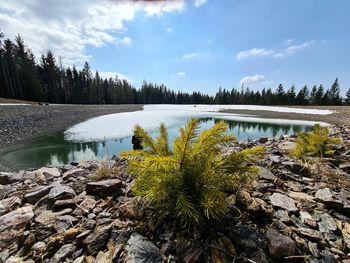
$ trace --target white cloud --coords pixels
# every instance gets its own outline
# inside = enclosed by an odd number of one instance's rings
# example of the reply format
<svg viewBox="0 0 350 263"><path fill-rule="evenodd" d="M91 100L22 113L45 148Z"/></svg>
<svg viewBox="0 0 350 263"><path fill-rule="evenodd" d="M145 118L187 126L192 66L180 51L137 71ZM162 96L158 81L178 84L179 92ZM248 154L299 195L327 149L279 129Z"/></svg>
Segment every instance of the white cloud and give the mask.
<svg viewBox="0 0 350 263"><path fill-rule="evenodd" d="M200 56L200 53L196 52L191 53L185 54L181 56L183 59L189 60L194 59Z"/></svg>
<svg viewBox="0 0 350 263"><path fill-rule="evenodd" d="M128 46L129 45L133 42L132 41L129 37L124 37L123 39L119 40L117 40L117 44L123 44Z"/></svg>
<svg viewBox="0 0 350 263"><path fill-rule="evenodd" d="M281 51L276 51L271 49L259 48L255 48L237 53L236 58L238 60L246 59L254 57L265 57L282 58L284 57L293 55L298 52L308 47L314 43L313 39L312 41L308 41L298 45L292 45ZM285 42L289 42L290 43L295 40L291 39L290 39Z"/></svg>
<svg viewBox="0 0 350 263"><path fill-rule="evenodd" d="M131 83L133 82L132 79L125 75L117 72L99 72L100 77L109 79L110 78L114 79L117 75L119 79L124 79Z"/></svg>
<svg viewBox="0 0 350 263"><path fill-rule="evenodd" d="M161 16L165 14L166 13L177 11L181 11L185 8L186 4L185 5L185 0L174 0L170 1L139 1L135 4L142 9L150 16Z"/></svg>
<svg viewBox="0 0 350 263"><path fill-rule="evenodd" d="M312 41L308 41L306 42L305 42L299 45L294 45L289 47L285 49L285 52L290 55L294 55L293 54L308 47L314 42Z"/></svg>
<svg viewBox="0 0 350 263"><path fill-rule="evenodd" d="M180 71L171 75L173 76L172 77L180 76L181 77L185 76L187 74L185 72Z"/></svg>
<svg viewBox="0 0 350 263"><path fill-rule="evenodd" d="M248 76L243 78L240 82L240 86L245 85L261 83L265 83L266 81L266 77L262 75L255 75L253 76Z"/></svg>
<svg viewBox="0 0 350 263"><path fill-rule="evenodd" d="M197 7L198 7L206 3L208 1L206 0L195 0L194 6L195 5Z"/></svg>
<svg viewBox="0 0 350 263"><path fill-rule="evenodd" d="M168 27L167 29L166 27L166 31L170 33L173 32L173 28L172 27Z"/></svg>
<svg viewBox="0 0 350 263"><path fill-rule="evenodd" d="M245 59L253 57L260 57L269 56L273 54L274 52L273 50L269 50L262 48L255 48L248 50L239 52L236 56L236 59L239 60Z"/></svg>
<svg viewBox="0 0 350 263"><path fill-rule="evenodd" d="M63 64L68 65L75 64L79 66L92 58L87 51L88 46L99 47L112 44L121 44L128 45L132 42L130 38L126 37L122 38L117 36L126 31L125 22L133 20L137 12L144 12L148 15L153 16L161 16L166 13L170 12L181 11L186 5L184 0L175 1L160 1L149 3L142 1L96 0L68 0L52 1L38 0L18 1L2 0L0 3L0 21L1 29L7 38L13 39L19 33L23 38L25 42L32 50L38 58L50 48L57 57L62 57Z"/></svg>
<svg viewBox="0 0 350 263"><path fill-rule="evenodd" d="M286 40L286 44L291 44L294 40L292 37L291 39L288 39Z"/></svg>

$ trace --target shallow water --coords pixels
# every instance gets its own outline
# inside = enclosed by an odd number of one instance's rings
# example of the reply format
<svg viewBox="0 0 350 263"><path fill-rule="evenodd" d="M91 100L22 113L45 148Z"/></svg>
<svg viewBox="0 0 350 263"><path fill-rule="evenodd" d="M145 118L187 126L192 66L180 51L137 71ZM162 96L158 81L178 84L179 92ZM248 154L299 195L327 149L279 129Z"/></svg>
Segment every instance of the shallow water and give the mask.
<svg viewBox="0 0 350 263"><path fill-rule="evenodd" d="M221 119L225 120L229 125L229 133L233 134L240 140L248 138L255 139L262 137L270 137L294 133L311 129L313 122L302 122L286 120L260 119L247 115L241 115L183 110L152 110L113 114L97 117L69 128L68 130L34 140L28 143L22 144L9 148L0 151L0 170L6 170L36 168L49 165L62 165L83 160L97 160L112 156L124 150L132 149L131 136L134 125L138 123L156 137L157 133L157 128L160 122L164 122L167 126L169 131L170 143L177 136L179 128L184 126L189 117L195 117L201 119L201 129L208 128Z"/></svg>

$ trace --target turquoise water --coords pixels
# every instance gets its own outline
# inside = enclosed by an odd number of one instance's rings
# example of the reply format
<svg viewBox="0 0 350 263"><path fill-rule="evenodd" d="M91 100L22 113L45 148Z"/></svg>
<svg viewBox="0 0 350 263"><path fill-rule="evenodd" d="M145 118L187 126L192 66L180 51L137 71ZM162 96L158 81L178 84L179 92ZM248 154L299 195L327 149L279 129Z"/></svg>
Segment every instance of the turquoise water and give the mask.
<svg viewBox="0 0 350 263"><path fill-rule="evenodd" d="M131 138L131 127L127 136L116 135L115 139L109 134L106 138L100 131L99 136L80 136L84 133L79 125L76 127L48 136L37 139L30 142L14 146L0 151L0 170L7 170L37 168L49 165L63 165L84 160L98 160L118 154L120 151L132 149ZM202 117L198 117L201 121L201 129L209 128L216 122L223 119L229 124L229 133L233 134L240 140L248 138L253 139L257 139L261 137L270 137L288 134L293 134L300 131L311 130L311 125L284 124L272 123L264 123L251 121L233 120L228 117L225 120L225 115L216 116ZM184 126L189 116L181 116L168 125L169 136L171 141L177 136L179 128ZM111 123L102 128L100 124L93 125L99 118L88 120L89 124L88 132L94 134L94 129L105 130L108 135L109 126L117 125L116 130L124 124L119 122ZM154 137L158 134L155 127L148 129ZM78 130L74 133L75 128ZM86 138L93 137L89 139Z"/></svg>

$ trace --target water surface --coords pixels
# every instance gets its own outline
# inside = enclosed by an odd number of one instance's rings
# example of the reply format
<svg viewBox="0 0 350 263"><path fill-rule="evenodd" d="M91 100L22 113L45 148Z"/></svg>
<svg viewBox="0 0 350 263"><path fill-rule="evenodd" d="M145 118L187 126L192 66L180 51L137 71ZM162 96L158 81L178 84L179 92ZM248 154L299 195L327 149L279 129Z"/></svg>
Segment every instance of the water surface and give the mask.
<svg viewBox="0 0 350 263"><path fill-rule="evenodd" d="M184 126L189 117L195 117L201 119L201 129L209 128L221 119L225 120L229 126L229 133L233 134L240 140L248 138L255 139L262 137L270 137L310 130L313 123L309 122L302 122L286 120L261 119L246 115L240 115L211 112L152 110L126 113L121 113L102 116L92 119L74 126L64 131L60 132L31 141L31 142L18 145L0 151L0 170L6 170L36 168L49 165L63 165L73 162L78 162L82 160L98 160L118 154L120 151L132 149L131 138L132 132L134 125L138 123L156 137L157 133L157 128L160 122L164 122L168 127L170 142L177 136L179 128Z"/></svg>

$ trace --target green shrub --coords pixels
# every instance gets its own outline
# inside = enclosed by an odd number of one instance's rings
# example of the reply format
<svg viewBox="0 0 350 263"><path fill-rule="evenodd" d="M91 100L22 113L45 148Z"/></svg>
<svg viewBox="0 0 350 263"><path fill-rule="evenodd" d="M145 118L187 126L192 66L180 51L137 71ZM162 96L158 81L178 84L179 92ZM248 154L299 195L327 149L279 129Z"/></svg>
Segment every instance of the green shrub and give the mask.
<svg viewBox="0 0 350 263"><path fill-rule="evenodd" d="M224 121L217 122L212 128L199 132L200 124L197 119L190 119L184 128L180 128L179 135L174 141L172 149L169 148L167 128L162 123L159 128L159 136L153 140L141 126L136 126L135 131L142 139L143 150L139 150L124 152L120 155L129 159L129 166L130 172L135 178L133 189L134 194L144 197L162 209L174 214L185 224L198 223L205 219L217 219L224 215L227 207L226 198L226 192L238 188L248 181L257 172L257 168L248 164L263 153L264 148L257 147L226 155L221 154L222 147L231 145L236 141L235 137L226 133L228 126Z"/></svg>
<svg viewBox="0 0 350 263"><path fill-rule="evenodd" d="M296 142L296 146L291 152L292 155L298 158L304 158L312 156L319 156L323 158L325 156L330 156L334 154L333 148L334 144L338 144L342 142L340 138L333 138L329 136L329 129L326 127L322 127L318 124L316 124L311 132L304 132L298 133Z"/></svg>

